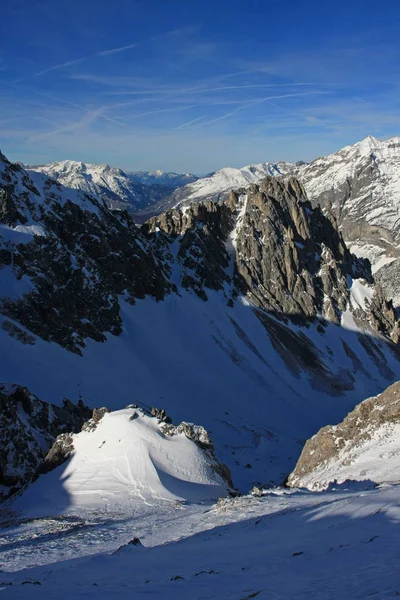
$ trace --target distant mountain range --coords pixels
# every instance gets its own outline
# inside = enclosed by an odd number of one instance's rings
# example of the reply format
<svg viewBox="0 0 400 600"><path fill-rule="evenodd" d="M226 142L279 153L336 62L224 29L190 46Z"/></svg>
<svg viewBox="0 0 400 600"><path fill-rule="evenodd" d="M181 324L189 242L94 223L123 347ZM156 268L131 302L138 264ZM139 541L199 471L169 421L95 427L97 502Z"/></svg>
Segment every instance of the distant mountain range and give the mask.
<svg viewBox="0 0 400 600"><path fill-rule="evenodd" d="M90 194L100 200L104 200L110 209L126 209L130 212L134 213L147 210L161 200L171 195L177 187L193 182L198 178L194 175L188 174L165 173L161 171L149 172L126 172L118 168L114 168L107 165L90 164L71 160L66 160L45 165L29 166L25 167L29 170L43 173L67 187L78 189Z"/></svg>
<svg viewBox="0 0 400 600"><path fill-rule="evenodd" d="M284 177L294 176L301 181L313 206L319 205L330 209L337 218L345 239L354 253L359 256L368 258L377 277L396 304L400 306L400 259L400 221L400 138L393 138L384 142L369 136L363 140L325 157L321 157L309 163L269 162L249 165L240 169L227 167L203 177L187 174L166 173L161 171L149 172L127 172L104 165L93 165L72 161L64 161L30 169L43 172L66 186L83 190L106 202L110 208L126 208L141 222L152 216L177 206L184 207L194 202L221 201L234 189L245 189L253 183L257 183L267 176Z"/></svg>

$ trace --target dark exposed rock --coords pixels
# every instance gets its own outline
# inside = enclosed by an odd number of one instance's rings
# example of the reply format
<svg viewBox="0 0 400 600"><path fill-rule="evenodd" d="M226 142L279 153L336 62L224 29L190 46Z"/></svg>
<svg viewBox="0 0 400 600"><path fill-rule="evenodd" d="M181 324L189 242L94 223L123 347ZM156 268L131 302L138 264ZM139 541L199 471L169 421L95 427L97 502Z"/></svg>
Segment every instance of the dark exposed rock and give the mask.
<svg viewBox="0 0 400 600"><path fill-rule="evenodd" d="M8 191L4 189L0 189L0 222L10 226L15 225L19 221L25 222L23 221L27 220L20 214L14 201L11 195Z"/></svg>
<svg viewBox="0 0 400 600"><path fill-rule="evenodd" d="M43 462L38 469L38 473L41 474L49 472L62 464L70 457L74 449L73 442L73 436L69 433L64 433L59 435L51 448L45 457Z"/></svg>
<svg viewBox="0 0 400 600"><path fill-rule="evenodd" d="M61 434L67 438L69 434L63 432L79 432L83 423L92 411L82 403L78 406L67 400L61 408L38 399L23 386L0 384L0 487L0 500L9 494L11 488L15 491L33 478L39 471L47 453L56 438ZM49 465L60 460L61 449L57 448L48 460Z"/></svg>

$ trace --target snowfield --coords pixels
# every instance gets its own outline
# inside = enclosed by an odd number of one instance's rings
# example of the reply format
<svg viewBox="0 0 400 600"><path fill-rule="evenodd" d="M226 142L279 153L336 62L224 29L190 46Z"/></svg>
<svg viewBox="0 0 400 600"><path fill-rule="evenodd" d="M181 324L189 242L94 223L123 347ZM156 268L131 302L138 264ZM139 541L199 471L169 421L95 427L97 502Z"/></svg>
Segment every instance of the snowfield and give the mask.
<svg viewBox="0 0 400 600"><path fill-rule="evenodd" d="M22 519L11 518L1 531L0 590L5 598L36 598L45 599L78 598L173 598L179 600L210 600L287 599L350 600L373 597L381 600L398 597L400 593L399 567L400 521L400 486L384 486L374 489L367 485L362 489L351 484L330 492L316 493L278 489L267 492L261 498L248 496L220 501L217 505L187 504L151 512L147 510L113 519L100 513L66 518ZM128 544L135 537L139 537L141 544Z"/></svg>
<svg viewBox="0 0 400 600"><path fill-rule="evenodd" d="M155 419L134 408L128 408L104 415L94 430L72 435L74 451L68 462L48 474L40 476L12 506L17 510L22 506L29 506L29 514L34 516L59 513L68 510L100 509L104 512L116 513L159 504L217 499L228 493L226 482L213 470L213 465L208 455L182 433L173 436L163 433L163 426Z"/></svg>
<svg viewBox="0 0 400 600"><path fill-rule="evenodd" d="M307 328L292 326L293 332L304 332L314 345L327 371L332 374L332 389L324 373L293 369L275 349L270 337L248 303L239 300L233 308L228 308L222 294L210 292L207 303L189 293L169 297L158 303L150 298L137 302L135 306L122 302L123 332L119 337L108 335L106 344L88 340L83 358L37 337L34 345L21 344L0 327L0 344L5 349L0 367L0 380L25 386L43 400L60 405L65 396L76 402L81 396L91 408L105 406L115 411L131 403L167 409L174 422L189 421L205 427L215 444L216 457L230 468L235 485L244 493L259 482L280 484L294 467L305 440L328 423L337 423L359 402L382 391L400 375L396 354L375 338L374 344L381 349L382 355L366 350L359 333L329 323L323 335L317 330L318 323ZM359 362L355 361L345 348L351 348ZM337 388L348 382L349 390Z"/></svg>

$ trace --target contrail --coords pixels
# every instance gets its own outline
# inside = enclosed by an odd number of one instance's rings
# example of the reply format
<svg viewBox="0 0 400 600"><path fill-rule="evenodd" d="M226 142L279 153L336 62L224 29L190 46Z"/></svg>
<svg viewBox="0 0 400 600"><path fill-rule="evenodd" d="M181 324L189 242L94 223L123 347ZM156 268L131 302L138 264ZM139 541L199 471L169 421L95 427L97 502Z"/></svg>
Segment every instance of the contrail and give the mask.
<svg viewBox="0 0 400 600"><path fill-rule="evenodd" d="M309 92L294 94L284 94L286 95L273 96L262 98L251 103L247 103L241 106L236 109L225 114L221 116L206 122L202 125L208 125L215 122L222 120L229 117L243 109L248 108L255 105L260 104L269 100L296 97L313 95L324 94L329 93L322 91L318 91L316 92Z"/></svg>
<svg viewBox="0 0 400 600"><path fill-rule="evenodd" d="M17 79L12 82L14 84L30 79L36 78L46 74L50 72L68 67L85 61L91 58L98 56L103 56L110 55L121 52L129 50L139 46L139 42L134 44L132 44L111 49L100 51L93 54L87 55L74 60L58 64L50 67L38 72Z"/></svg>
<svg viewBox="0 0 400 600"><path fill-rule="evenodd" d="M133 43L135 44L132 44L116 48L108 50L101 51L92 56L103 56L110 55L132 49L139 46L141 44L137 43Z"/></svg>
<svg viewBox="0 0 400 600"><path fill-rule="evenodd" d="M88 57L81 57L81 58L70 61L53 66L46 69L33 74L16 79L11 83L15 84L25 80L41 76L49 72L67 67L85 61Z"/></svg>
<svg viewBox="0 0 400 600"><path fill-rule="evenodd" d="M186 30L190 31L194 28L184 28L182 29L172 30L160 35L154 36L144 42L131 44L110 49L103 50L92 54L86 55L77 59L55 65L43 70L17 79L12 82L14 84L30 79L38 77L52 71L62 69L98 56L105 56L129 50L159 39L172 35L180 34Z"/></svg>
<svg viewBox="0 0 400 600"><path fill-rule="evenodd" d="M195 123L207 117L206 116L206 115L194 119L188 122L184 123L177 127L177 129L180 129L185 128L185 127Z"/></svg>
<svg viewBox="0 0 400 600"><path fill-rule="evenodd" d="M45 97L47 97L58 102L64 103L74 107L82 110L90 114L92 111L86 107L71 101L61 98L55 96L44 92L35 91L35 93ZM125 123L120 122L120 121L107 116L104 114L100 114L99 117L104 120L108 121L123 127L126 127ZM102 107L105 109L110 107Z"/></svg>

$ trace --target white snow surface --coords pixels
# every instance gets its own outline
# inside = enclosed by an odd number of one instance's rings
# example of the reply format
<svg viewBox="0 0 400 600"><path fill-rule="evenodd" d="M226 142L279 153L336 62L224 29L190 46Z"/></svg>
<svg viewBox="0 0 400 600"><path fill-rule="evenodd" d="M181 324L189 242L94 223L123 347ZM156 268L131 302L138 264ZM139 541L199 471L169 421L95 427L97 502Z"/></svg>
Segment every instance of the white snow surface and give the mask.
<svg viewBox="0 0 400 600"><path fill-rule="evenodd" d="M387 423L371 433L371 438L348 450L348 442L341 451L339 455L333 459L328 461L322 466L314 470L311 474L301 477L301 485L311 490L322 490L327 488L331 482L336 481L340 484L347 480L362 481L367 480L376 483L385 483L400 482L400 423Z"/></svg>
<svg viewBox="0 0 400 600"><path fill-rule="evenodd" d="M274 489L259 498L248 496L220 502L217 506L184 504L162 510L112 515L99 512L62 518L50 515L43 519L13 518L9 513L7 526L1 529L0 590L5 598L27 598L45 600L96 598L147 598L183 600L248 600L252 598L282 600L292 598L300 600L357 600L371 597L380 600L395 598L399 596L400 486L382 486L376 489L351 483L329 492L314 493ZM128 545L134 536L139 537L142 545Z"/></svg>
<svg viewBox="0 0 400 600"><path fill-rule="evenodd" d="M158 420L133 408L106 413L93 431L84 431L73 435L74 452L66 464L39 478L16 502L15 508L29 506L32 515L58 514L86 509L99 509L110 512L122 512L145 506L154 506L186 500L199 502L218 498L227 494L227 486L211 467L210 456L182 433L171 436L164 434Z"/></svg>
<svg viewBox="0 0 400 600"><path fill-rule="evenodd" d="M377 170L377 174L372 180L369 188L362 188L359 195L346 202L346 210L350 216L359 214L360 210L368 223L382 227L391 231L395 231L400 218L400 136L384 141L378 140L370 135L363 140L353 145L345 147L335 153L328 156L319 158L295 169L294 173L302 182L310 199L343 185L349 177L353 177L366 167L366 161L373 160Z"/></svg>
<svg viewBox="0 0 400 600"><path fill-rule="evenodd" d="M359 310L365 310L372 300L373 299L374 291L373 287L369 285L364 281L359 279L349 281L350 299L349 303L346 309L342 314L341 321L341 326L349 330L362 332L363 330L356 322L354 318L353 312Z"/></svg>
<svg viewBox="0 0 400 600"><path fill-rule="evenodd" d="M211 199L216 200L221 195L225 195L233 189L246 188L252 183L256 183L268 175L282 175L290 171L293 166L291 163L280 162L278 163L260 163L244 167L240 169L228 167L222 169L206 177L201 178L196 181L185 186L181 189L185 192L184 205L194 201L198 201L206 199Z"/></svg>
<svg viewBox="0 0 400 600"><path fill-rule="evenodd" d="M108 335L106 344L89 341L82 357L37 337L35 345L24 345L3 330L0 323L0 381L25 385L42 400L60 404L65 396L76 402L80 395L90 407L107 406L114 411L132 403L165 408L175 422L188 421L204 426L214 442L217 457L231 469L234 483L244 492L257 482L281 482L294 467L304 441L328 423L337 423L359 402L380 392L400 376L397 358L386 345L381 344L382 356L373 357L360 342L357 333L328 323L324 334L319 334L316 323L307 329L292 326L294 332L300 332L312 341L327 371L338 382L349 382L349 391L329 391L325 374L315 381L311 372L291 370L274 347L273 342L248 303L237 301L233 308L228 307L222 294L210 292L208 302L182 290L182 296L171 295L160 303L148 297L132 306L122 301L123 333L119 336ZM347 355L343 342L358 356L359 366Z"/></svg>
<svg viewBox="0 0 400 600"><path fill-rule="evenodd" d="M91 164L70 160L65 160L45 165L32 167L29 173L37 172L42 173L58 181L63 185L67 187L81 190L98 198L102 198L102 192L106 191L125 201L140 203L140 198L138 198L132 182L122 169L113 168L108 165Z"/></svg>

